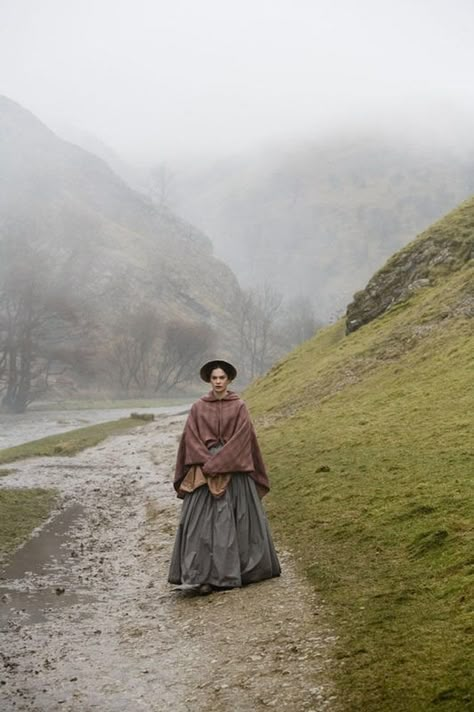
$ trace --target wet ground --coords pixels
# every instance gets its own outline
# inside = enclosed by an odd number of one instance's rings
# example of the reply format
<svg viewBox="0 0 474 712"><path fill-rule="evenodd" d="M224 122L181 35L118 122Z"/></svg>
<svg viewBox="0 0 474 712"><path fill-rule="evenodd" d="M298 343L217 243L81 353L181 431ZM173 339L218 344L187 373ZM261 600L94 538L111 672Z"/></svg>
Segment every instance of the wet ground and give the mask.
<svg viewBox="0 0 474 712"><path fill-rule="evenodd" d="M29 441L64 432L69 430L123 418L128 418L133 411L158 415L171 415L183 412L188 406L184 404L175 406L123 408L95 409L61 410L56 411L46 410L29 410L21 414L14 414L0 413L0 450Z"/></svg>
<svg viewBox="0 0 474 712"><path fill-rule="evenodd" d="M331 635L319 622L319 607L310 588L296 573L290 554L279 550L283 571L282 577L240 589L201 597L177 592L165 580L181 502L175 498L170 482L177 442L184 420L183 416L165 416L126 435L117 436L73 458L45 458L15 463L16 472L0 480L0 487L25 486L55 487L62 493L62 509L0 572L0 712L139 712L184 711L249 712L268 709L302 711L336 710L336 700L322 681L329 679Z"/></svg>

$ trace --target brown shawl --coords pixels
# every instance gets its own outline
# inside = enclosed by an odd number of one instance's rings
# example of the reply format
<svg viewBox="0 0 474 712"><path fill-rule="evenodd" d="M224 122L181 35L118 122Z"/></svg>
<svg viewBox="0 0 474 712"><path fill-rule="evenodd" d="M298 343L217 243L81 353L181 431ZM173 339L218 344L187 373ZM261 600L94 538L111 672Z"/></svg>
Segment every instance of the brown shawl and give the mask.
<svg viewBox="0 0 474 712"><path fill-rule="evenodd" d="M246 472L253 478L262 494L268 493L270 487L255 431L245 404L236 393L229 391L223 399L216 398L211 391L193 404L182 435L178 450L174 486L177 491L189 468L194 465L200 465L203 473L210 477L235 472ZM208 449L219 444L225 445L217 452L211 455Z"/></svg>

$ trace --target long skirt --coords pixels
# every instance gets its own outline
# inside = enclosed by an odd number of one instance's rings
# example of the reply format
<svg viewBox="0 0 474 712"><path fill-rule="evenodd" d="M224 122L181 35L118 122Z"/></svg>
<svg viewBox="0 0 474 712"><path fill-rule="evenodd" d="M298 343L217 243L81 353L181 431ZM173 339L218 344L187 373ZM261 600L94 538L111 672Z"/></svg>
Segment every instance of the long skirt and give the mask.
<svg viewBox="0 0 474 712"><path fill-rule="evenodd" d="M208 584L217 588L232 588L280 575L281 570L265 514L253 480L248 474L234 473L224 495L215 498L205 485L185 495L170 566L168 581L173 584L189 586Z"/></svg>

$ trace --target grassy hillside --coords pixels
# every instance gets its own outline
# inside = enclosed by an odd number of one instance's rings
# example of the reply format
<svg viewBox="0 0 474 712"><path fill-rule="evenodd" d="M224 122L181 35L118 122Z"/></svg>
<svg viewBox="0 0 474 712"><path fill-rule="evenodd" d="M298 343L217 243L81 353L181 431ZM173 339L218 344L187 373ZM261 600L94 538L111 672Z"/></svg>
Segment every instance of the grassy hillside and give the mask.
<svg viewBox="0 0 474 712"><path fill-rule="evenodd" d="M273 486L268 505L275 530L296 552L301 564L324 601L327 616L336 633L334 673L345 710L371 712L474 710L473 581L474 365L474 273L472 261L444 276L348 337L342 320L299 348L250 389L246 397L255 418Z"/></svg>

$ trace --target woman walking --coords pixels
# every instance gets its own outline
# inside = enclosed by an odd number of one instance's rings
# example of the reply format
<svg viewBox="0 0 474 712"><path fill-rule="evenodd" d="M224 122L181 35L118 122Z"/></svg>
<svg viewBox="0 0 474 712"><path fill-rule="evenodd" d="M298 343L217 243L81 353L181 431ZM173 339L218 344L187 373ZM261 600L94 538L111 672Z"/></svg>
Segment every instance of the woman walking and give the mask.
<svg viewBox="0 0 474 712"><path fill-rule="evenodd" d="M269 490L269 483L254 429L245 404L229 387L237 373L234 365L222 360L214 360L206 363L200 370L201 379L211 384L211 391L193 404L182 435L178 450L174 483L178 496L184 500L169 571L169 582L200 593L208 593L214 589L236 587L280 575L280 567L264 511L260 500Z"/></svg>

